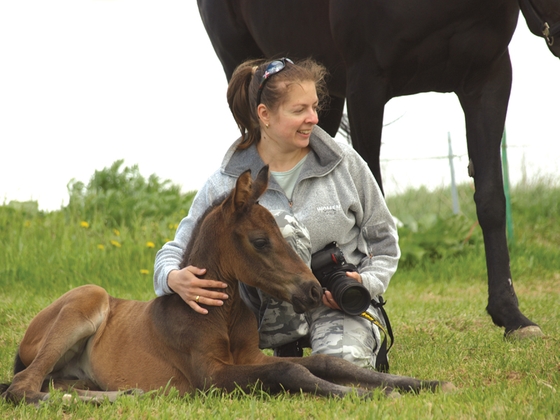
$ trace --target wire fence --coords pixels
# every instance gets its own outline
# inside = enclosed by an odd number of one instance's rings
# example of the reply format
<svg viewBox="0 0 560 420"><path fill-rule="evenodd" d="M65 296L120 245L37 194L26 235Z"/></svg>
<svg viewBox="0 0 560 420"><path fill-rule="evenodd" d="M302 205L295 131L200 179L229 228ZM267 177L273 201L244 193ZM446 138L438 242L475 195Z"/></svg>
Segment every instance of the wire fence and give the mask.
<svg viewBox="0 0 560 420"><path fill-rule="evenodd" d="M383 141L380 160L382 172L384 189L387 195L398 195L411 188L425 187L430 190L449 187L454 184L473 184L468 172L469 159L466 148L465 133L452 131L451 133L439 130L437 135L427 138L424 133L409 134L404 137L396 129L400 124L392 124L402 118L401 114L397 119L385 125ZM516 131L507 144L507 151L510 185L515 186L520 183L526 184L535 179L546 178L547 182L558 182L560 178L560 154L551 137L546 139L521 133ZM341 141L350 141L350 133L347 115L344 114L339 133L336 137Z"/></svg>

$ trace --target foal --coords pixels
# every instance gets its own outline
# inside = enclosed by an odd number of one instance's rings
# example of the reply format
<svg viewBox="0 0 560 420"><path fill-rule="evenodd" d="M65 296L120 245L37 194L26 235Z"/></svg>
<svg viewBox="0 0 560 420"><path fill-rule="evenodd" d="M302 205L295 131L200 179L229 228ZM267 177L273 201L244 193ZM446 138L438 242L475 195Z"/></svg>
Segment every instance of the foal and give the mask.
<svg viewBox="0 0 560 420"><path fill-rule="evenodd" d="M249 171L240 176L233 191L222 203L211 208L198 224L182 265L192 264L207 269L206 277L227 282L230 298L220 307L212 307L207 315L197 314L176 295L160 297L148 302L118 299L110 296L100 286L88 285L72 289L39 313L31 322L20 345L16 358L13 382L4 388L3 397L14 402L36 403L49 398L48 386L51 381L56 388L73 389L81 400L115 399L119 391L135 388L146 391L173 386L182 394L215 387L228 391L253 386L259 382L268 392L301 391L326 396L342 396L355 389L361 395L369 394L368 388L384 387L389 391L394 388L406 390L453 388L452 384L384 374L361 368L341 359L323 355L282 359L264 355L259 349L256 318L239 297L238 280L261 289L272 296L290 302L298 313L317 307L321 302L322 288L308 268L284 240L271 214L256 201L267 188L269 172L265 166L253 183Z"/></svg>

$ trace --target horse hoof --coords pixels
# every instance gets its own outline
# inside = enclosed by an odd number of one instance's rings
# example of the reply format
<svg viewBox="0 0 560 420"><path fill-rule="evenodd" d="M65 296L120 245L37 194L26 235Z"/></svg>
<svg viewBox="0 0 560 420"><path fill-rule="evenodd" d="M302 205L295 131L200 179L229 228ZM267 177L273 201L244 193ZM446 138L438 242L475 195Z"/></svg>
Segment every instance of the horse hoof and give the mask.
<svg viewBox="0 0 560 420"><path fill-rule="evenodd" d="M78 400L78 398L76 398L71 394L67 393L62 396L62 402L65 404L69 404L76 403Z"/></svg>
<svg viewBox="0 0 560 420"><path fill-rule="evenodd" d="M386 397L389 399L398 399L402 397L402 395L396 390L392 390L386 393Z"/></svg>
<svg viewBox="0 0 560 420"><path fill-rule="evenodd" d="M457 390L457 387L450 382L443 382L441 385L441 391L445 393L449 393L453 392Z"/></svg>
<svg viewBox="0 0 560 420"><path fill-rule="evenodd" d="M535 339L543 337L544 335L540 327L535 325L523 327L505 334L506 339L515 340Z"/></svg>
<svg viewBox="0 0 560 420"><path fill-rule="evenodd" d="M121 395L136 396L134 397L142 396L144 393L145 392L141 389L136 388L133 388L122 391L121 390Z"/></svg>

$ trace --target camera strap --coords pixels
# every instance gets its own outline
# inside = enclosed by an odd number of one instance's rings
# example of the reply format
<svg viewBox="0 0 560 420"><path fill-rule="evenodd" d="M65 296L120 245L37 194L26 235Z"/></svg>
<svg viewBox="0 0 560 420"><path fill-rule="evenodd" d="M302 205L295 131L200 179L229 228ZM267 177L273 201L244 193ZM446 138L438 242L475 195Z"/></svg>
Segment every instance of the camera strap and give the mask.
<svg viewBox="0 0 560 420"><path fill-rule="evenodd" d="M371 304L378 309L384 320L379 320L375 314L366 311L360 315L370 321L380 329L383 333L384 337L377 355L375 367L377 371L387 373L389 370L388 353L394 342L394 338L392 328L387 314L384 308L386 302L382 296L378 296L379 302L373 299L372 298ZM386 344L390 339L390 345Z"/></svg>

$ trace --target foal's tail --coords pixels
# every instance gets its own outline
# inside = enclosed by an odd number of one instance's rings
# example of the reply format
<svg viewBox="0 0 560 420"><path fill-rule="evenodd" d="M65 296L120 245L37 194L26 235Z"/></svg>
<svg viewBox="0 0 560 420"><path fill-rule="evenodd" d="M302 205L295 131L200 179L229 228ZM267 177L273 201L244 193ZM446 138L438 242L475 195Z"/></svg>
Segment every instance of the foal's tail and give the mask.
<svg viewBox="0 0 560 420"><path fill-rule="evenodd" d="M0 384L0 396L9 388L10 384L8 383L4 383Z"/></svg>
<svg viewBox="0 0 560 420"><path fill-rule="evenodd" d="M13 369L14 375L22 371L27 367L22 361L19 354L19 348L18 351L16 353L14 364L14 368Z"/></svg>

